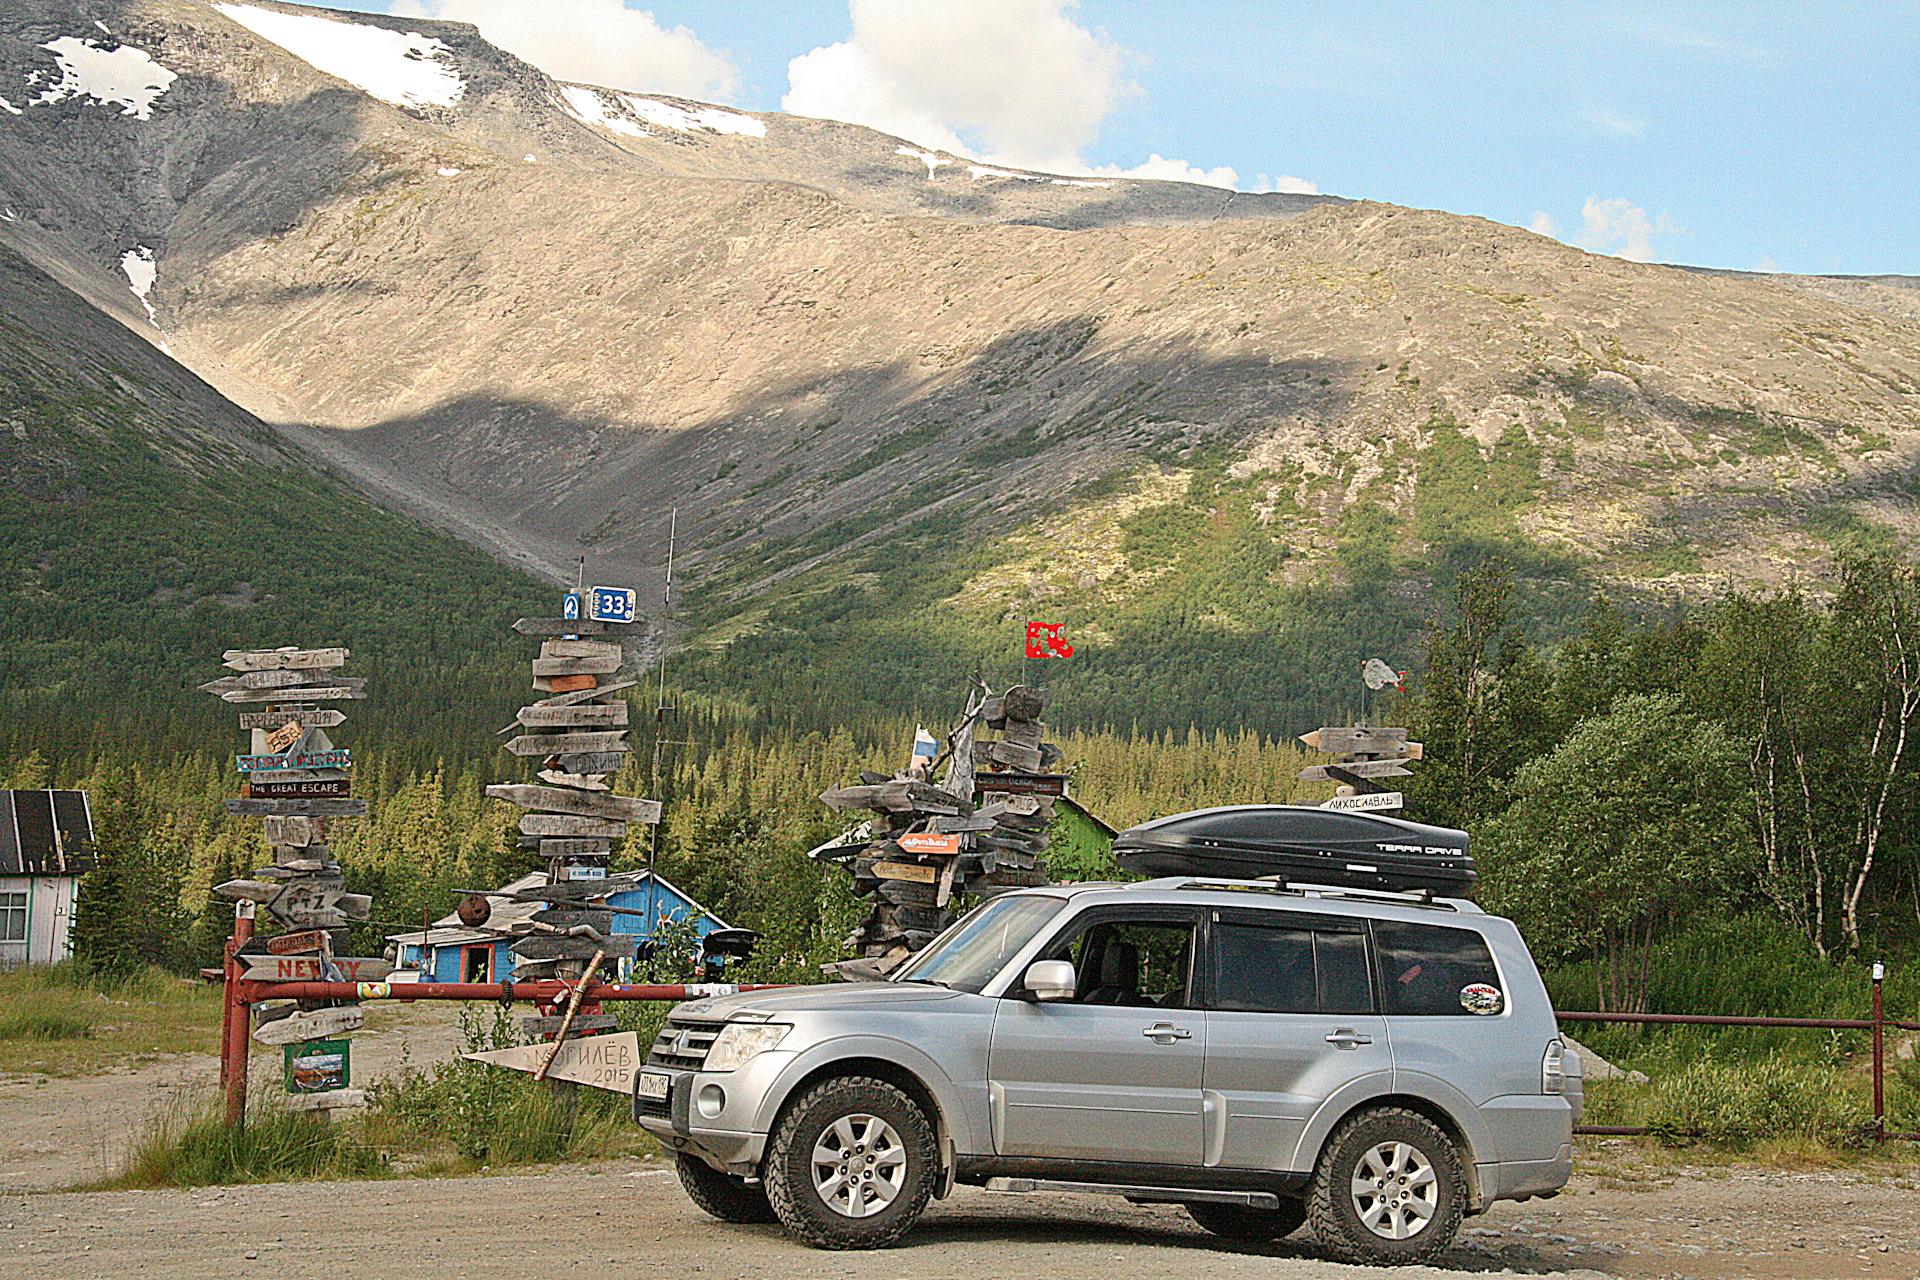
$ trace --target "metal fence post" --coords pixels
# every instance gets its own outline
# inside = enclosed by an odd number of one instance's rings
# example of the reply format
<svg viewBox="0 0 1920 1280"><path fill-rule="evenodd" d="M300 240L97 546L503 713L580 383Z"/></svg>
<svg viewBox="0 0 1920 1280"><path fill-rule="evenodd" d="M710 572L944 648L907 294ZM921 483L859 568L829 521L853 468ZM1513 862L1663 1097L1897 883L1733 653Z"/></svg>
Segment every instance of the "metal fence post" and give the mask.
<svg viewBox="0 0 1920 1280"><path fill-rule="evenodd" d="M1884 1069L1883 1037L1884 1011L1882 986L1885 973L1885 962L1875 961L1872 966L1871 975L1872 1005L1871 1014L1872 1024L1871 1037L1873 1105L1875 1136L1877 1142L1884 1143L1886 1136L1883 1081Z"/></svg>

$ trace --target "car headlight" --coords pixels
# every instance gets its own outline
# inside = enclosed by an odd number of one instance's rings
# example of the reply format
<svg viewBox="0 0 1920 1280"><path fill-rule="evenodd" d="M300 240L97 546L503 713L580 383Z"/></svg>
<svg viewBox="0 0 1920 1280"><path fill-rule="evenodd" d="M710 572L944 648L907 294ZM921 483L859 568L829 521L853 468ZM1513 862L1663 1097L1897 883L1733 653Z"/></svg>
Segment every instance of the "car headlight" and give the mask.
<svg viewBox="0 0 1920 1280"><path fill-rule="evenodd" d="M713 1072L730 1071L740 1068L764 1051L774 1048L791 1028L785 1025L740 1023L736 1022L725 1026L713 1042L702 1069Z"/></svg>

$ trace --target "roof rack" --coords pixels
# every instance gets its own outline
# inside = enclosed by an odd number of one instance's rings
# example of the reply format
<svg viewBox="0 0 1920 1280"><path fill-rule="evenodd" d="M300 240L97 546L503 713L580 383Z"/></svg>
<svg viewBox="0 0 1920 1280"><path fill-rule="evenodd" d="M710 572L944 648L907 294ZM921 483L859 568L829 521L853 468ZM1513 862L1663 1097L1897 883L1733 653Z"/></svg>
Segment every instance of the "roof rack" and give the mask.
<svg viewBox="0 0 1920 1280"><path fill-rule="evenodd" d="M1269 876L1248 880L1220 879L1192 879L1179 887L1186 889L1219 889L1296 894L1303 897L1362 900L1416 906L1439 910L1456 911L1460 909L1452 900L1438 898L1431 889L1395 891L1324 885L1287 880L1284 876Z"/></svg>

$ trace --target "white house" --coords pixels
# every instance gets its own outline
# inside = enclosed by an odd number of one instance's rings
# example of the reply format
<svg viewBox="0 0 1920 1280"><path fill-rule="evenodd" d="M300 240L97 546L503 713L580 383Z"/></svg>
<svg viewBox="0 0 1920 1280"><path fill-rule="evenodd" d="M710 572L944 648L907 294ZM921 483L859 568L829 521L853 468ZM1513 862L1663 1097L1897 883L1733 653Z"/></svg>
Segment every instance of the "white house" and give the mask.
<svg viewBox="0 0 1920 1280"><path fill-rule="evenodd" d="M0 967L53 962L68 958L70 947L69 935L78 878L93 868L91 815L86 792L67 790L0 790Z"/></svg>

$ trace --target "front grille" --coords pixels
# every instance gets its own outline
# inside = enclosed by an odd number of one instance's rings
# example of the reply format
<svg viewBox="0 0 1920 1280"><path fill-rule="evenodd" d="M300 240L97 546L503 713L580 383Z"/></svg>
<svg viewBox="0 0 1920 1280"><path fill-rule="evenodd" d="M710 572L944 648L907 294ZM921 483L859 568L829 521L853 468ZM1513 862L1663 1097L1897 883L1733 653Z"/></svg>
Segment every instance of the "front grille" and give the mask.
<svg viewBox="0 0 1920 1280"><path fill-rule="evenodd" d="M675 1018L669 1020L652 1045L646 1065L683 1070L700 1070L714 1041L725 1024L721 1022L707 1022Z"/></svg>
<svg viewBox="0 0 1920 1280"><path fill-rule="evenodd" d="M670 1119L671 1099L652 1099L635 1097L635 1109L637 1115L651 1118Z"/></svg>

